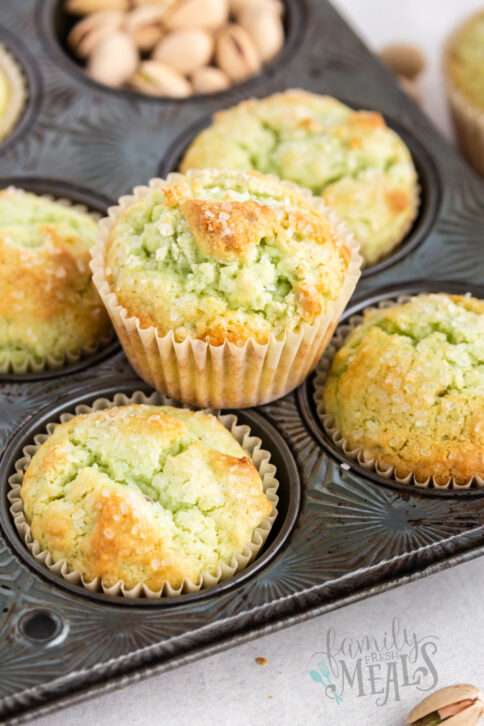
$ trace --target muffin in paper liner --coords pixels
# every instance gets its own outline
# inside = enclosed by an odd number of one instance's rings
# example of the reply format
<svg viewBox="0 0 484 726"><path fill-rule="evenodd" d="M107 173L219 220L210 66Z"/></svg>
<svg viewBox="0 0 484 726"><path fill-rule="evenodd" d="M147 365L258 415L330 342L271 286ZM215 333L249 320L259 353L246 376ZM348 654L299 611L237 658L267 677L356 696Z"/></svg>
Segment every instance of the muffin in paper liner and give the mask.
<svg viewBox="0 0 484 726"><path fill-rule="evenodd" d="M263 490L272 507L270 515L264 519L254 531L251 541L247 543L241 553L233 555L230 563L220 563L215 575L203 571L197 584L185 577L179 589L175 589L166 580L158 591L153 591L142 582L131 589L126 589L122 580L109 587L104 585L100 576L89 582L85 581L79 570L70 570L65 560L55 562L49 551L42 549L38 541L33 538L24 514L22 501L20 493L24 474L34 454L47 439L59 423L63 423L78 415L98 410L131 404L176 405L172 400L157 392L147 395L139 390L129 397L119 392L112 399L98 398L89 406L83 404L76 407L75 414L68 413L62 414L59 421L49 423L46 427L46 433L38 434L34 437L34 443L24 447L23 456L15 463L16 473L9 478L10 490L7 495L10 503L10 512L19 533L27 548L36 560L55 574L71 583L81 585L91 592L101 591L113 596L157 598L197 592L232 578L235 574L246 568L257 556L265 542L276 518L278 501L277 490L279 485L276 476L276 468L270 461L271 453L262 448L262 439L251 435L250 426L237 423L237 417L232 414L222 414L214 410L208 409L203 412L214 414L245 450L256 468L262 480Z"/></svg>
<svg viewBox="0 0 484 726"><path fill-rule="evenodd" d="M7 105L4 114L0 113L0 143L4 141L12 131L19 120L28 97L27 84L22 68L11 53L0 43L0 73L3 73L7 84L9 93Z"/></svg>
<svg viewBox="0 0 484 726"><path fill-rule="evenodd" d="M473 477L462 485L451 478L443 484L436 483L432 477L420 481L413 472L403 477L399 476L393 466L383 466L367 451L360 447L352 448L347 440L335 424L333 415L326 412L323 394L329 372L335 355L342 346L354 328L361 324L365 313L372 310L392 307L409 302L419 296L402 295L395 299L379 301L378 306L369 306L357 314L352 316L339 325L332 340L317 366L315 373L313 398L318 416L324 429L334 443L350 461L355 462L364 469L378 475L386 480L420 488L464 490L484 487L484 479L478 476Z"/></svg>
<svg viewBox="0 0 484 726"><path fill-rule="evenodd" d="M65 351L61 357L45 356L41 361L38 356L27 355L22 364L15 363L9 356L0 365L0 375L14 375L37 374L46 371L55 371L78 362L95 354L113 341L115 331L111 329L107 335L101 337L93 344L84 346L76 350ZM86 214L98 223L102 213L92 211L84 204L74 202L68 198L58 198L48 194L35 194L41 198L71 208L76 211Z"/></svg>
<svg viewBox="0 0 484 726"><path fill-rule="evenodd" d="M479 16L483 14L482 10L470 17L454 31L445 43L443 59L443 67L446 90L452 117L460 149L470 164L480 175L484 177L484 111L480 109L455 85L450 72L451 56L455 41L463 29L470 24Z"/></svg>
<svg viewBox="0 0 484 726"><path fill-rule="evenodd" d="M362 259L359 253L359 245L344 224L322 200L312 196L309 191L270 175L265 176L310 199L320 208L350 252L350 259L344 280L337 299L328 303L327 311L319 316L313 324L301 323L301 332L285 331L279 335L271 333L267 344L261 344L252 339L247 340L242 347L226 340L222 345L215 345L189 335L181 342L176 342L172 331L161 337L155 326L143 328L138 317L130 316L110 288L105 272L106 245L112 228L125 209L144 197L153 189L159 189L198 173L189 171L184 175L174 172L164 180L156 178L149 181L149 186L134 187L133 194L119 198L119 205L108 209L108 217L101 220L98 242L91 248L93 280L110 316L127 358L138 375L158 390L183 403L200 407L241 408L263 404L283 396L298 386L314 368L330 339L359 279Z"/></svg>

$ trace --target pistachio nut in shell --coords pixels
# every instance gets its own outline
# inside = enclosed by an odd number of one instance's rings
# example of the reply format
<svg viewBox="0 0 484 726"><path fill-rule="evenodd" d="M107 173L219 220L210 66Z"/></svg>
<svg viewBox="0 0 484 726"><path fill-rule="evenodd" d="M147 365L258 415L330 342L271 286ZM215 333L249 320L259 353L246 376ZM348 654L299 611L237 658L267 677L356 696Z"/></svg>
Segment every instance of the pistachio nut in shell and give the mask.
<svg viewBox="0 0 484 726"><path fill-rule="evenodd" d="M229 77L232 81L241 81L248 77L257 73L261 67L261 60L253 41L247 32L240 25L232 24L223 29L218 35L216 43L216 60L218 65Z"/></svg>
<svg viewBox="0 0 484 726"><path fill-rule="evenodd" d="M154 48L161 38L163 33L162 24L162 19L164 14L164 10L161 6L155 5L145 5L133 9L126 15L125 28L132 37L140 51L145 52L149 52Z"/></svg>
<svg viewBox="0 0 484 726"><path fill-rule="evenodd" d="M265 7L271 9L280 15L283 13L283 3L279 0L229 0L229 5L230 11L234 16L238 18L239 14L250 8L258 8Z"/></svg>
<svg viewBox="0 0 484 726"><path fill-rule="evenodd" d="M437 726L443 722L447 726L476 726L484 714L484 695L477 687L466 684L444 687L433 693L423 700L414 708L406 719L406 723L415 726Z"/></svg>
<svg viewBox="0 0 484 726"><path fill-rule="evenodd" d="M65 10L70 13L78 15L85 15L96 12L106 10L118 10L125 11L129 9L130 4L130 0L66 0L65 6Z"/></svg>
<svg viewBox="0 0 484 726"><path fill-rule="evenodd" d="M196 70L191 77L194 92L201 94L213 93L221 91L225 89L230 85L230 81L228 77L221 69L211 66L204 66Z"/></svg>
<svg viewBox="0 0 484 726"><path fill-rule="evenodd" d="M239 17L239 23L247 32L253 41L261 59L264 62L271 60L280 50L284 42L284 31L282 21L278 14L273 12L273 10L262 5L261 6L247 9L242 12Z"/></svg>
<svg viewBox="0 0 484 726"><path fill-rule="evenodd" d="M198 68L207 64L212 56L214 44L212 35L205 30L198 28L190 28L171 32L164 36L155 49L153 53L153 59L158 60L168 65L183 74L189 74L193 72Z"/></svg>
<svg viewBox="0 0 484 726"><path fill-rule="evenodd" d="M215 29L220 27L227 21L229 12L227 0L178 0L168 11L165 17L164 22L167 28L172 30L185 28L196 27L206 29Z"/></svg>
<svg viewBox="0 0 484 726"><path fill-rule="evenodd" d="M412 81L421 73L425 66L425 59L421 51L415 46L404 44L395 44L384 47L380 53L380 57L387 66L399 76L403 76Z"/></svg>
<svg viewBox="0 0 484 726"><path fill-rule="evenodd" d="M148 60L142 62L136 72L130 80L130 86L134 89L140 92L155 96L166 96L176 98L183 98L191 95L191 85L183 76L173 69L160 61L154 60Z"/></svg>
<svg viewBox="0 0 484 726"><path fill-rule="evenodd" d="M107 10L90 14L75 24L68 36L68 44L80 58L87 58L99 41L114 31L119 29L123 24L125 15L122 11L116 10Z"/></svg>
<svg viewBox="0 0 484 726"><path fill-rule="evenodd" d="M120 86L132 76L138 66L139 58L138 52L133 40L129 34L123 31L115 31L100 41L95 47L89 57L87 65L87 71L89 76L100 83L114 87Z"/></svg>

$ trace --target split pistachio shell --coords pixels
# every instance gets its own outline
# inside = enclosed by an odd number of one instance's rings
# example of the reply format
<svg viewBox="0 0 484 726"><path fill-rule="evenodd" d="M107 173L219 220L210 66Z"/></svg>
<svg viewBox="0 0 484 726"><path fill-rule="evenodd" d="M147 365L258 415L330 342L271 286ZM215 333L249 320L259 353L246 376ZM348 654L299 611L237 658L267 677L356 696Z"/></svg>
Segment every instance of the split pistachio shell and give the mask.
<svg viewBox="0 0 484 726"><path fill-rule="evenodd" d="M198 28L194 28L184 30L174 31L166 35L156 47L152 57L166 64L183 74L189 74L193 72L198 68L204 66L208 63L213 52L214 45L212 35L206 31Z"/></svg>
<svg viewBox="0 0 484 726"><path fill-rule="evenodd" d="M94 13L88 15L73 27L68 37L68 43L80 58L87 58L99 41L121 27L124 21L124 13L119 10L107 10Z"/></svg>
<svg viewBox="0 0 484 726"><path fill-rule="evenodd" d="M134 8L149 5L153 6L154 5L165 10L169 8L170 6L174 5L177 0L132 0L132 4Z"/></svg>
<svg viewBox="0 0 484 726"><path fill-rule="evenodd" d="M384 63L390 67L397 75L402 76L412 81L421 73L425 66L425 60L423 55L417 47L405 44L394 44L386 47L380 52L380 56Z"/></svg>
<svg viewBox="0 0 484 726"><path fill-rule="evenodd" d="M124 11L129 10L130 0L67 0L65 6L67 12L78 15L86 15L88 14L106 10L119 10Z"/></svg>
<svg viewBox="0 0 484 726"><path fill-rule="evenodd" d="M92 78L100 83L114 87L120 86L132 76L138 66L139 58L137 50L132 37L124 31L115 31L100 41L95 47L89 57L87 71Z"/></svg>
<svg viewBox="0 0 484 726"><path fill-rule="evenodd" d="M161 39L163 33L162 26L162 20L165 10L159 5L150 4L135 8L126 16L125 25L126 30L133 38L138 48L143 52L151 51Z"/></svg>
<svg viewBox="0 0 484 726"><path fill-rule="evenodd" d="M413 709L407 718L406 723L415 726L420 726L420 722L425 723L433 713L440 719L434 723L445 723L445 726L476 726L484 714L484 694L475 686L463 684L443 688L431 694Z"/></svg>
<svg viewBox="0 0 484 726"><path fill-rule="evenodd" d="M210 66L206 66L196 70L192 76L192 83L194 92L202 94L219 92L227 88L230 83L228 76L221 70L215 67Z"/></svg>
<svg viewBox="0 0 484 726"><path fill-rule="evenodd" d="M269 5L262 4L259 6L247 9L242 12L239 17L239 23L247 32L253 41L255 46L262 61L266 62L270 60L278 53L282 46L284 41L284 31L281 19L278 14L273 11Z"/></svg>
<svg viewBox="0 0 484 726"><path fill-rule="evenodd" d="M164 21L167 28L172 30L186 28L196 27L206 29L215 29L221 26L227 21L229 10L227 0L180 0L173 5L167 13Z"/></svg>
<svg viewBox="0 0 484 726"><path fill-rule="evenodd" d="M218 36L216 44L216 62L232 81L241 81L250 76L254 75L260 70L261 64L261 59L252 40L247 31L238 25L232 24L223 29Z"/></svg>
<svg viewBox="0 0 484 726"><path fill-rule="evenodd" d="M168 96L176 98L188 97L191 93L191 85L182 75L165 64L156 60L149 60L141 63L137 71L130 80L130 84L134 89L147 94L155 96Z"/></svg>

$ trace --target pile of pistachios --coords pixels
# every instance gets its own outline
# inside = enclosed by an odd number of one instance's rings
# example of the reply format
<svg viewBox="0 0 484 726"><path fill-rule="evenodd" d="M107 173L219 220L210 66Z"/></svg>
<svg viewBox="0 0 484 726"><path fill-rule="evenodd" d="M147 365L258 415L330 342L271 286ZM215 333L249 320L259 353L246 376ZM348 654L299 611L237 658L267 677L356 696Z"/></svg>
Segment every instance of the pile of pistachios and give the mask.
<svg viewBox="0 0 484 726"><path fill-rule="evenodd" d="M112 87L125 87L150 95L178 98L221 91L260 72L261 68L277 54L284 44L283 11L283 0L65 0L65 10L70 14L84 17L73 26L68 38L68 44L83 63L89 76L100 83Z"/></svg>

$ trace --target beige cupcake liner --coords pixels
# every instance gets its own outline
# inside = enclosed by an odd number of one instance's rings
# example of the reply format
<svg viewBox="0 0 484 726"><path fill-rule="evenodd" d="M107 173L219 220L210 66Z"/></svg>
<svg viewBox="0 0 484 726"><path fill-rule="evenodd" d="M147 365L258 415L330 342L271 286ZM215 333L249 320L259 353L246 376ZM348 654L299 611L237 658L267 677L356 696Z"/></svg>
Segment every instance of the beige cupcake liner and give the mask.
<svg viewBox="0 0 484 726"><path fill-rule="evenodd" d="M205 413L213 413L232 434L249 456L261 477L264 491L273 508L271 514L263 520L254 531L251 541L245 545L242 552L234 555L229 563L220 563L215 575L208 572L202 572L197 584L186 577L178 589L173 588L166 580L158 591L153 591L142 582L129 590L121 580L111 586L104 585L102 578L98 577L88 583L79 570L71 570L64 559L55 562L49 551L43 550L38 541L33 538L30 527L25 517L20 493L24 474L34 454L53 432L57 425L72 419L76 415L132 403L155 405L176 405L172 400L155 391L149 396L138 390L131 397L118 392L112 399L102 398L96 399L91 406L83 405L76 406L75 414L66 413L61 415L60 420L46 424L46 433L38 434L33 438L35 443L23 447L23 457L15 462L16 473L9 478L10 490L7 495L10 503L10 511L17 529L27 548L38 562L49 569L52 573L73 584L81 585L91 592L101 592L113 596L157 598L197 592L225 581L244 569L256 558L267 538L277 515L278 496L277 491L279 484L276 478L276 467L270 463L271 453L263 448L261 439L251 435L250 426L237 424L237 416L230 414L223 415L213 410L206 410Z"/></svg>
<svg viewBox="0 0 484 726"><path fill-rule="evenodd" d="M367 451L361 447L352 448L335 423L333 415L325 412L323 393L328 375L335 355L342 346L349 335L363 320L363 312L353 316L347 321L340 325L317 367L314 382L314 392L313 396L318 416L326 432L331 438L335 445L344 453L348 460L356 463L364 469L370 472L375 473L387 480L420 488L448 489L459 490L484 487L484 479L476 476L464 484L459 484L452 477L445 484L437 484L432 476L424 480L419 480L415 474L411 473L404 477L399 477L394 466L383 466ZM365 308L364 312L391 307L409 302L419 296L406 296L400 296L395 300L383 300L378 305Z"/></svg>
<svg viewBox="0 0 484 726"><path fill-rule="evenodd" d="M0 364L0 375L22 375L30 373L35 374L48 370L58 370L68 365L74 364L85 358L90 357L112 342L114 335L112 330L109 335L101 338L93 344L71 351L65 351L61 357L46 356L40 361L37 356L28 355L25 359L22 364L16 364L9 355ZM36 196L69 207L74 210L86 214L91 217L94 221L98 222L102 215L99 213L91 211L84 204L76 203L67 198L57 198L48 194L40 194ZM20 189L20 187L12 187L16 189Z"/></svg>
<svg viewBox="0 0 484 726"><path fill-rule="evenodd" d="M177 173L171 173L166 180L151 179L148 186L135 187L132 195L121 197L119 205L108 210L109 216L101 220L99 240L92 249L91 267L95 284L109 314L130 363L141 378L160 391L179 401L200 407L241 408L267 403L284 395L298 386L314 368L330 339L360 276L361 258L358 251L359 246L345 226L321 199L314 198L350 251L351 258L346 277L337 300L330 303L327 312L312 325L304 324L300 333L286 331L282 337L271 334L268 343L263 345L251 340L239 347L229 342L216 346L188 336L181 344L175 341L173 331L161 337L155 327L142 328L136 316L128 317L127 311L118 303L115 293L111 291L104 271L107 240L114 225L123 211L148 194L150 190L165 187L184 177ZM310 198L310 193L288 182L283 183Z"/></svg>
<svg viewBox="0 0 484 726"><path fill-rule="evenodd" d="M5 74L9 86L10 94L9 101L6 112L0 119L0 143L5 140L13 129L19 119L27 101L27 82L22 68L10 52L4 46L0 44L0 68Z"/></svg>
<svg viewBox="0 0 484 726"><path fill-rule="evenodd" d="M455 86L450 73L450 57L454 43L461 30L477 16L481 14L482 10L469 18L454 31L446 42L444 49L443 66L447 95L460 149L470 164L480 175L484 176L484 112L477 107Z"/></svg>

